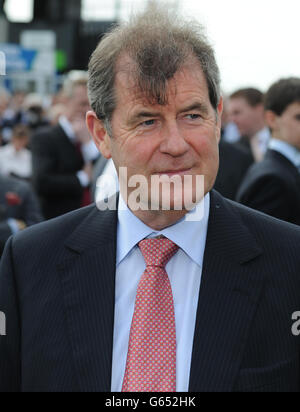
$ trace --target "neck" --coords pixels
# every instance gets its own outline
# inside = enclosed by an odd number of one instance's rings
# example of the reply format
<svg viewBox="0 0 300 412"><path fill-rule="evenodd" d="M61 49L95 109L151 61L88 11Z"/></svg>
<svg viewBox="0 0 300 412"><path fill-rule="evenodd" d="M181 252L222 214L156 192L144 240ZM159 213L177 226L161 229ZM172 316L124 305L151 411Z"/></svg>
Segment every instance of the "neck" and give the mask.
<svg viewBox="0 0 300 412"><path fill-rule="evenodd" d="M251 137L249 138L251 139L257 135L257 133L258 133L264 129L265 128L265 124L263 123L259 124L258 125L258 126L254 132L253 132Z"/></svg>
<svg viewBox="0 0 300 412"><path fill-rule="evenodd" d="M182 219L189 213L187 210L179 211L146 211L139 210L137 211L131 212L146 225L152 229L156 231L160 231L175 224Z"/></svg>

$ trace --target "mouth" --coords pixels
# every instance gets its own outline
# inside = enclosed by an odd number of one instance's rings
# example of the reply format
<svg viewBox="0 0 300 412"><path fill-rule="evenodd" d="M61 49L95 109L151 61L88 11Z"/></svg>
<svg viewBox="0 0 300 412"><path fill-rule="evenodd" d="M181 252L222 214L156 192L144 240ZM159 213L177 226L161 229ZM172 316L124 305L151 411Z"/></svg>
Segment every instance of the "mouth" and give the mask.
<svg viewBox="0 0 300 412"><path fill-rule="evenodd" d="M192 168L188 168L190 169L186 169L176 170L172 171L172 170L155 173L154 175L158 175L161 176L166 175L170 177L175 176L184 176L193 174L191 172Z"/></svg>

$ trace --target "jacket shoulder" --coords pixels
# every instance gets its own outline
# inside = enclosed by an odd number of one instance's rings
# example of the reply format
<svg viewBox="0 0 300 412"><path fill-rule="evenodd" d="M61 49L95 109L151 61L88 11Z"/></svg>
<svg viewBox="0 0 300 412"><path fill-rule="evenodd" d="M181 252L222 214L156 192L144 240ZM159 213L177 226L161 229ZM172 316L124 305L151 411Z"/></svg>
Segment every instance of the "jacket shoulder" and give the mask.
<svg viewBox="0 0 300 412"><path fill-rule="evenodd" d="M248 197L251 199L254 195L256 196L264 193L267 188L272 191L277 195L284 192L292 195L295 190L294 174L290 167L284 165L276 159L272 158L268 158L260 163L255 164L250 167L238 191L236 199L242 202L248 201Z"/></svg>
<svg viewBox="0 0 300 412"><path fill-rule="evenodd" d="M266 242L273 244L277 242L283 247L283 242L288 241L294 248L300 242L300 227L296 225L280 220L268 215L238 203L225 199L229 206L235 213L239 215L243 222L255 236L266 240ZM297 241L298 243L292 244Z"/></svg>
<svg viewBox="0 0 300 412"><path fill-rule="evenodd" d="M294 166L286 159L282 155L271 152L268 152L266 158L262 162L254 164L249 170L247 174L244 182L249 184L262 179L272 178L285 183L289 182L294 170Z"/></svg>

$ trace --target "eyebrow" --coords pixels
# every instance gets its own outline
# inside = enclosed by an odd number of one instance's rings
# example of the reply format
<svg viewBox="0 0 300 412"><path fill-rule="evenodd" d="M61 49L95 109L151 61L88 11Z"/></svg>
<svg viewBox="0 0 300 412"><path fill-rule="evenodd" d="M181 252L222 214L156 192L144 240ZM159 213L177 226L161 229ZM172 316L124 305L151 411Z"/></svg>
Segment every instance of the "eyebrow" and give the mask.
<svg viewBox="0 0 300 412"><path fill-rule="evenodd" d="M158 117L159 117L162 115L158 112L154 112L140 111L142 112L138 112L132 116L129 120L129 124L132 125L137 123L141 120L149 118Z"/></svg>
<svg viewBox="0 0 300 412"><path fill-rule="evenodd" d="M198 111L204 114L209 114L209 110L206 104L204 104L200 102L197 102L193 103L187 107L180 110L180 113L183 113L193 111Z"/></svg>
<svg viewBox="0 0 300 412"><path fill-rule="evenodd" d="M139 121L144 119L161 117L161 113L159 112L155 112L147 111L143 108L142 111L136 113L130 118L129 123L131 125L138 123ZM182 109L180 109L179 114L188 112L193 111L198 111L206 115L208 115L209 111L208 106L200 102L196 102Z"/></svg>

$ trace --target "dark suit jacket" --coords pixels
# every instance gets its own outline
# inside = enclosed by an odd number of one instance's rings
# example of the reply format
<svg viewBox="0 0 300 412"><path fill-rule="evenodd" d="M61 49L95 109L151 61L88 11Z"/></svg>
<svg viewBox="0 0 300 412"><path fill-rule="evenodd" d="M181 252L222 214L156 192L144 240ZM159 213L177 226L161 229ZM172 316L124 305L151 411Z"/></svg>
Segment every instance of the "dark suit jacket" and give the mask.
<svg viewBox="0 0 300 412"><path fill-rule="evenodd" d="M11 228L7 223L7 219L11 218L24 221L28 227L29 226L42 222L43 218L41 212L39 203L37 198L30 186L26 183L20 181L9 177L0 176L0 257L1 259L5 244L8 239L12 234ZM6 194L10 192L19 197L20 204L9 204L6 198Z"/></svg>
<svg viewBox="0 0 300 412"><path fill-rule="evenodd" d="M220 145L220 164L219 171L215 185L215 189L225 197L231 200L235 200L238 190L248 170L254 161L253 157L250 152L240 147L235 144L231 144L221 140Z"/></svg>
<svg viewBox="0 0 300 412"><path fill-rule="evenodd" d="M80 208L84 191L76 175L78 171L82 170L84 166L84 162L82 156L60 126L41 130L33 137L31 146L33 158L33 180L35 188L41 200L43 212L47 219L56 217Z"/></svg>
<svg viewBox="0 0 300 412"><path fill-rule="evenodd" d="M0 338L0 391L111 391L111 385L115 295L117 211L100 212L94 205L29 229L9 241L0 269L0 308L7 316L7 336ZM194 341L189 389L193 392L220 391L300 391L299 360L300 339L292 334L292 314L300 309L300 229L296 226L279 221L222 198L217 192L212 192L210 215Z"/></svg>
<svg viewBox="0 0 300 412"><path fill-rule="evenodd" d="M300 174L296 167L284 156L277 151L269 150L263 162L256 164L250 169L237 194L237 201L255 209L285 221L295 224L300 225Z"/></svg>

